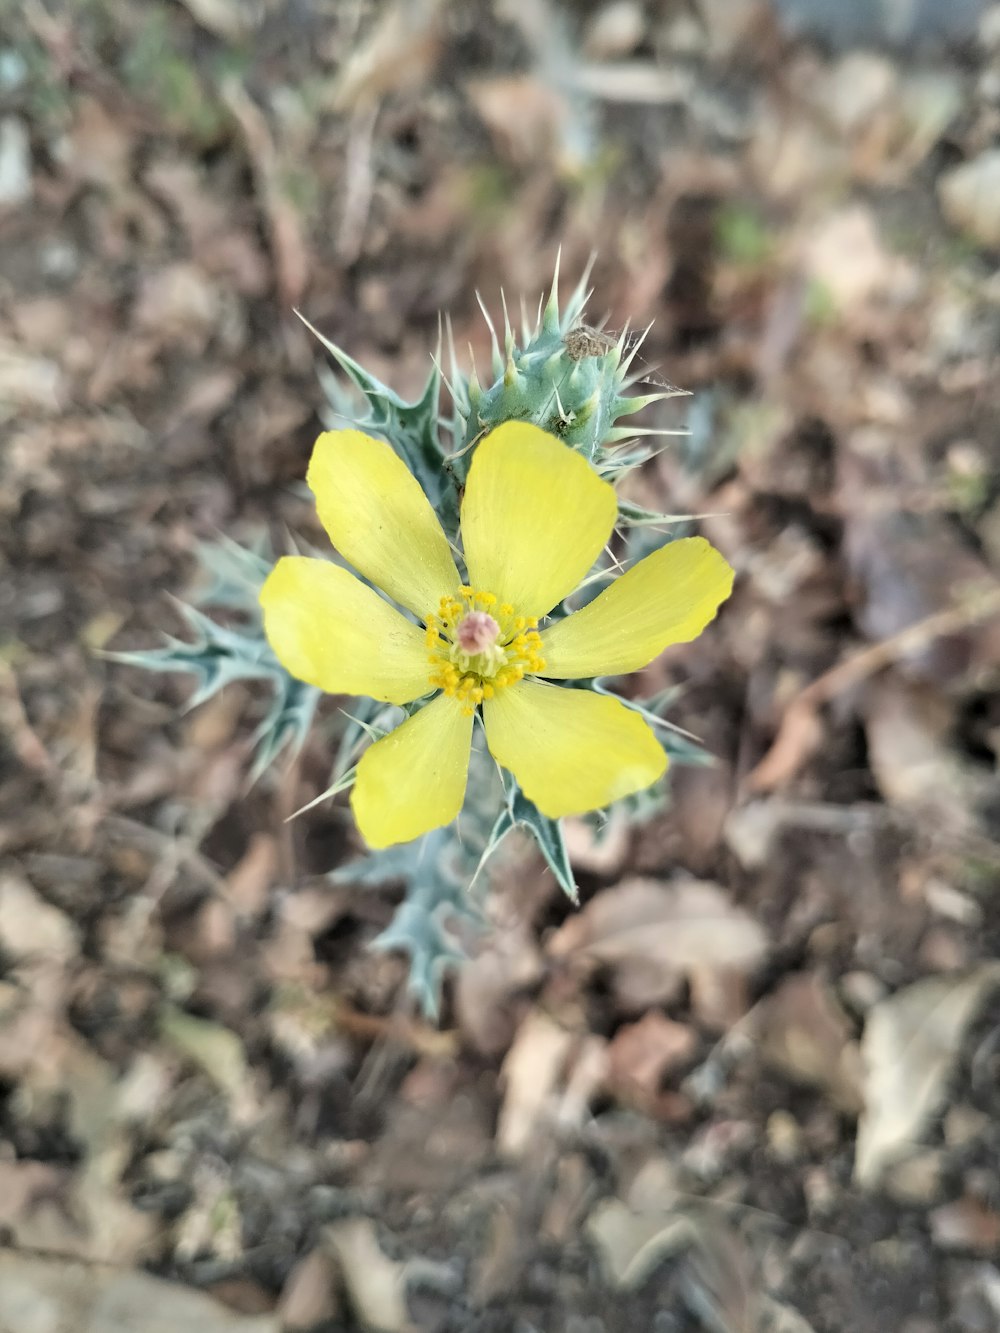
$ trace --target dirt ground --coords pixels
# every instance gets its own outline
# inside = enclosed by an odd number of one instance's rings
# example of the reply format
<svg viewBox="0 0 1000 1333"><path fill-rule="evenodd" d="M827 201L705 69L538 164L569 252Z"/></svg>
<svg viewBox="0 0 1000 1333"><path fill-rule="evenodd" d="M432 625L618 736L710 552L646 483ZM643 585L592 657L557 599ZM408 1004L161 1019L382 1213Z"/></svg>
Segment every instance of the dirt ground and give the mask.
<svg viewBox="0 0 1000 1333"><path fill-rule="evenodd" d="M489 1333L990 1333L1000 1318L1000 6L968 4L909 6L909 20L851 29L852 8L785 0L783 24L762 0L74 0L5 1L0 23L0 1333L275 1333L279 1330ZM583 905L576 911L526 846L493 886L490 931L444 988L441 1025L428 1024L407 999L405 958L368 950L402 893L328 879L360 850L342 800L285 823L329 774L328 732L318 727L299 760L246 783L261 692L240 684L185 714L190 685L102 657L184 631L177 611L206 540L323 540L301 481L324 403L317 350L292 308L403 394L420 388L446 311L460 347L488 364L488 334L475 300L537 303L559 250L570 283L595 251L590 323L645 328L648 377L692 392L655 410L648 425L689 427L636 480L633 499L692 516L737 569L735 595L700 641L669 652L646 672L649 691L678 686L672 718L703 740L715 764L675 768L670 809L641 828L569 829Z"/></svg>

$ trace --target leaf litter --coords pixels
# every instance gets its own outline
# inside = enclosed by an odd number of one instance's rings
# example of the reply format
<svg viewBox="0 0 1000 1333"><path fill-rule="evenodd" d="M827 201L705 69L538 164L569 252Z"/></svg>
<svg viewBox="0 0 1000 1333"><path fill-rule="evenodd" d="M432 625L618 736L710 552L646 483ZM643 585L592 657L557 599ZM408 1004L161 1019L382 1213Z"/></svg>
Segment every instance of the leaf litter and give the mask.
<svg viewBox="0 0 1000 1333"><path fill-rule="evenodd" d="M128 1333L180 1324L261 1333L295 1320L434 1330L469 1326L470 1301L499 1327L656 1327L870 1333L992 1327L998 1317L996 1024L998 735L996 277L995 6L781 3L514 5L95 3L69 21L56 7L25 6L0 44L0 423L0 721L0 1214L0 1318ZM629 499L649 513L689 515L738 567L736 596L705 637L648 668L649 691L670 693L672 722L706 741L714 769L675 769L672 805L569 838L584 907L572 912L545 869L520 853L504 869L480 959L446 989L439 1033L405 1011L403 960L366 947L388 924L398 889L329 883L354 853L339 805L283 822L330 779L322 730L293 769L244 788L249 738L265 706L251 684L178 724L182 687L98 659L91 648L142 648L173 623L163 592L184 593L198 547L220 534L254 547L262 527L314 536L298 490L321 395L288 302L400 392L420 388L442 309L483 366L491 353L472 293L537 293L559 243L576 273L597 250L589 324L646 327L650 372L692 391L642 424L689 430L630 481Z"/></svg>

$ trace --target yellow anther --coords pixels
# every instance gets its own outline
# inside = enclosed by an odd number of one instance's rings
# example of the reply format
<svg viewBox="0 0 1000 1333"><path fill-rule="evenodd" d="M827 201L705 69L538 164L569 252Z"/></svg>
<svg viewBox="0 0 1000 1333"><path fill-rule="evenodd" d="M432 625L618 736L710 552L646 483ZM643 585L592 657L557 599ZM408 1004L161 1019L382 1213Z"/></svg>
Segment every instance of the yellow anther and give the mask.
<svg viewBox="0 0 1000 1333"><path fill-rule="evenodd" d="M457 700L467 716L484 702L495 698L497 692L522 680L526 674L539 672L546 666L541 653L542 639L537 630L537 619L514 614L516 609L509 603L499 604L495 593L462 585L457 594L441 596L438 613L425 617L425 635L432 669L428 677L430 686ZM469 652L460 640L459 627L468 615L480 615L487 610L499 626L496 641L479 651Z"/></svg>

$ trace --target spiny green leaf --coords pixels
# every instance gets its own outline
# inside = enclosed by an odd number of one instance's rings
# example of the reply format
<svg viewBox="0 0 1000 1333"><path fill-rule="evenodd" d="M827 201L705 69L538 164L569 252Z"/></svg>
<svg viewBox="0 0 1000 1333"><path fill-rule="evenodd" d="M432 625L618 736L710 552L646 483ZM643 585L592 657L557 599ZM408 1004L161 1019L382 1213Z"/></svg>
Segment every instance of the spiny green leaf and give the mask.
<svg viewBox="0 0 1000 1333"><path fill-rule="evenodd" d="M579 897L560 822L544 815L530 799L526 797L515 778L511 777L508 792L508 806L498 819L493 831L494 846L511 828L520 827L527 829L537 844L545 860L560 886L574 904L578 904Z"/></svg>

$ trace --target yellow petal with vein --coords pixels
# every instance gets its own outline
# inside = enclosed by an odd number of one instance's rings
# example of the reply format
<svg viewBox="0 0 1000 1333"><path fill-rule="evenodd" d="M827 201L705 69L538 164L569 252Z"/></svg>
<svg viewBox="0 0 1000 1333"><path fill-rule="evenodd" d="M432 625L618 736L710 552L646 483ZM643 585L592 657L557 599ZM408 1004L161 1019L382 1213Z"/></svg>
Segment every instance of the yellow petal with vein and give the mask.
<svg viewBox="0 0 1000 1333"><path fill-rule="evenodd" d="M527 680L500 691L483 708L488 747L499 763L513 773L525 793L550 819L597 809L651 785L666 771L668 758L645 720L618 700L593 692Z"/></svg>
<svg viewBox="0 0 1000 1333"><path fill-rule="evenodd" d="M362 695L402 705L431 691L424 633L346 569L324 560L301 557L280 558L259 593L266 636L279 661L294 676L329 693Z"/></svg>
<svg viewBox="0 0 1000 1333"><path fill-rule="evenodd" d="M581 582L610 536L618 512L615 492L580 454L537 427L523 422L509 422L497 428L476 447L463 500L461 526L470 583L513 605L519 614L534 618L546 613Z"/></svg>
<svg viewBox="0 0 1000 1333"><path fill-rule="evenodd" d="M638 562L583 608L543 631L541 653L546 663L544 675L555 679L580 678L625 674L645 666L670 645L687 642L699 636L733 588L733 570L719 552L701 537L676 540Z"/></svg>
<svg viewBox="0 0 1000 1333"><path fill-rule="evenodd" d="M316 498L318 514L334 546L349 563L373 583L421 618L436 610L441 596L455 593L461 582L448 542L434 512L418 482L389 444L354 430L342 430L323 433L316 442L306 478Z"/></svg>
<svg viewBox="0 0 1000 1333"><path fill-rule="evenodd" d="M456 700L441 695L365 751L360 761L351 801L358 827L370 846L377 848L411 840L452 821L461 810L468 776L473 717L464 715Z"/></svg>

